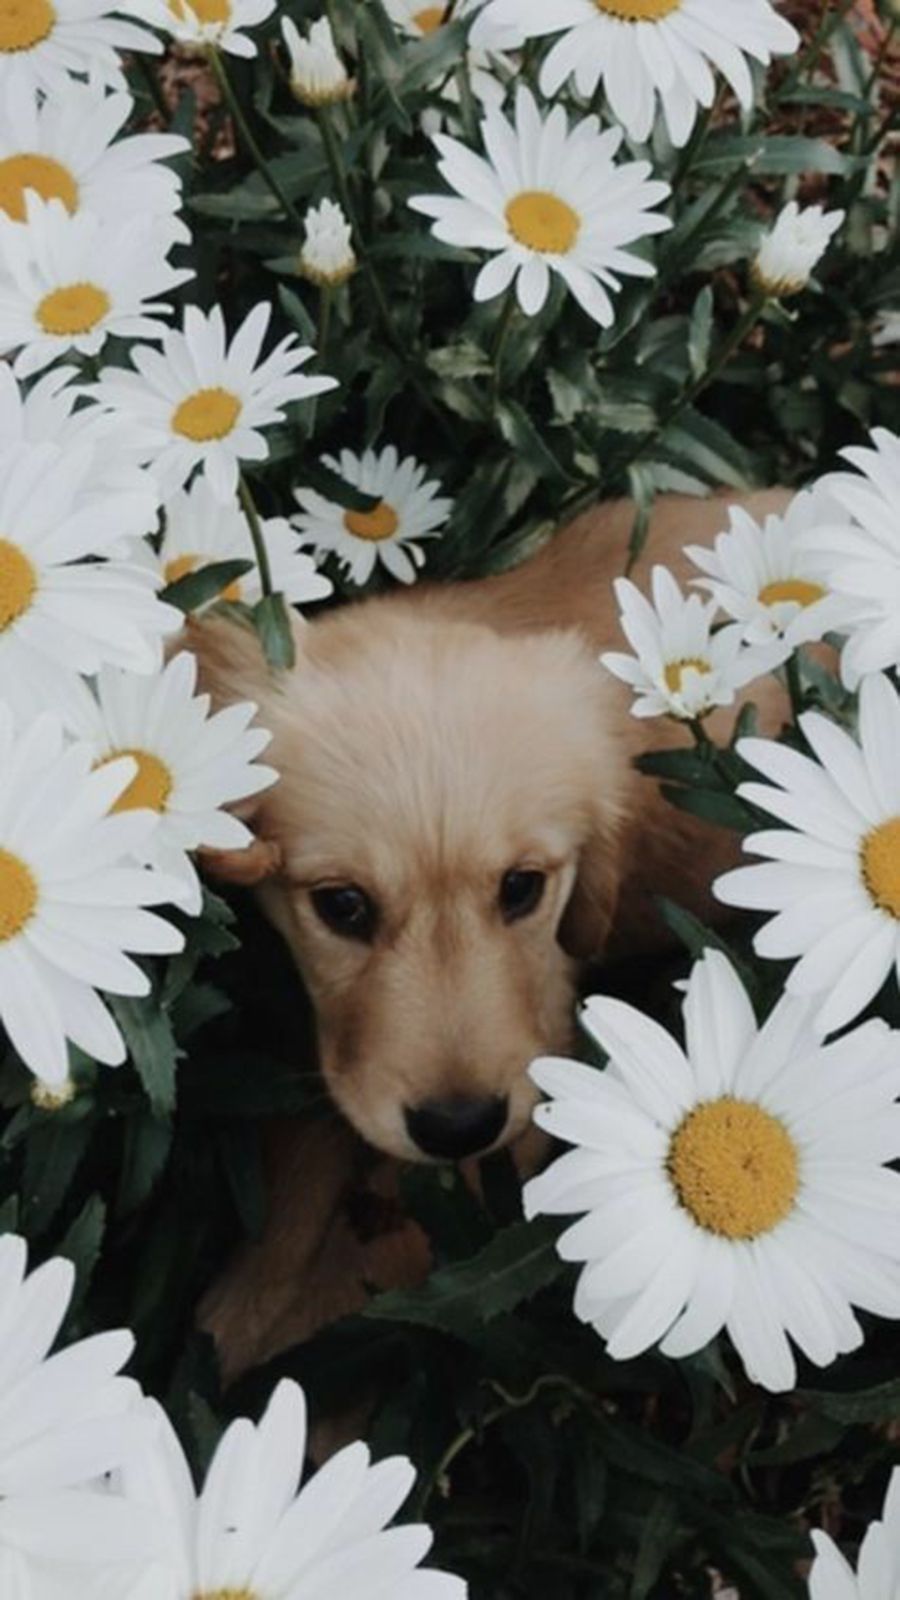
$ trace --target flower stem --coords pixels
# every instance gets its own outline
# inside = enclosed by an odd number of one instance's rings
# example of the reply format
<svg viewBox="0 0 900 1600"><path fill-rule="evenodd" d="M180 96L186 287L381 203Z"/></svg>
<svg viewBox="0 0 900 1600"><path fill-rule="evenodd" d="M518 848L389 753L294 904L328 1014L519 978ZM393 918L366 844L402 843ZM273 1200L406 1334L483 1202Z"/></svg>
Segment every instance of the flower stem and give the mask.
<svg viewBox="0 0 900 1600"><path fill-rule="evenodd" d="M263 595L268 597L274 594L270 565L260 518L250 488L242 474L239 479L238 493L241 507L247 522L258 568Z"/></svg>
<svg viewBox="0 0 900 1600"><path fill-rule="evenodd" d="M320 286L319 299L319 320L317 344L319 362L324 365L325 361L325 354L330 333L333 292L329 285L324 284Z"/></svg>
<svg viewBox="0 0 900 1600"><path fill-rule="evenodd" d="M495 395L499 392L501 385L502 357L508 335L514 316L516 304L515 286L509 286L504 304L497 321L490 355L492 368L492 388Z"/></svg>
<svg viewBox="0 0 900 1600"><path fill-rule="evenodd" d="M799 717L804 708L804 694L801 675L799 652L794 650L785 663L785 679L795 720Z"/></svg>
<svg viewBox="0 0 900 1600"><path fill-rule="evenodd" d="M297 209L287 196L253 134L239 100L231 83L221 53L214 45L208 49L208 58L222 96L241 138L263 181L283 212L292 220L299 230L302 226L302 219Z"/></svg>

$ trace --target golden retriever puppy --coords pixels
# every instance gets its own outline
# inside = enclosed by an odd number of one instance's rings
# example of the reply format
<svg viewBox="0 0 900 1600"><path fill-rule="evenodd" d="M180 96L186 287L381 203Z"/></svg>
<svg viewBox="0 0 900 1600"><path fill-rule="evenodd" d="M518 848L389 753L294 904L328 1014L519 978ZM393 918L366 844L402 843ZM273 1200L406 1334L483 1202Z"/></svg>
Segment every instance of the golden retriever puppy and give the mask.
<svg viewBox="0 0 900 1600"><path fill-rule="evenodd" d="M688 741L686 732L666 722L633 719L628 691L598 667L599 652L621 644L611 580L622 570L632 507L613 502L577 520L516 571L483 581L426 587L349 605L297 628L297 663L289 674L271 675L250 630L218 619L190 625L205 685L219 702L252 697L274 740L268 756L281 782L252 804L257 845L209 863L224 877L258 882L263 908L286 940L316 1010L320 1071L344 1122L275 1134L271 1206L265 1238L244 1250L203 1308L229 1375L273 1353L363 1300L365 1283L412 1280L428 1262L423 1240L399 1220L361 1241L343 1204L367 1149L395 1161L462 1160L514 1142L526 1151L536 1093L526 1073L533 1057L570 1048L579 964L660 940L652 896L661 892L707 916L709 882L729 861L734 842L666 805L632 763L639 751ZM682 546L714 537L726 524L728 500L667 497L656 507L638 582L656 560L683 572ZM757 518L784 505L788 494L770 490L743 501ZM391 1167L368 1160L369 1184L388 1201Z"/></svg>

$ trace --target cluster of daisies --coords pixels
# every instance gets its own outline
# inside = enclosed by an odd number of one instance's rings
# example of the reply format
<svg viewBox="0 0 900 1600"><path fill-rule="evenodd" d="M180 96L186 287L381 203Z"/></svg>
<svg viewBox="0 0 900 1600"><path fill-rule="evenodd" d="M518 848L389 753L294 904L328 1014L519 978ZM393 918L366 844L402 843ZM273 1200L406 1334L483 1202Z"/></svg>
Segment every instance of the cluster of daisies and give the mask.
<svg viewBox="0 0 900 1600"><path fill-rule="evenodd" d="M182 1446L162 1409L121 1372L133 1350L133 1336L124 1330L103 1333L52 1352L71 1300L75 1274L70 1262L55 1257L28 1274L25 1240L9 1233L0 1238L0 1588L5 1600L234 1600L281 1596L302 1600L335 1600L348 1593L372 1600L465 1600L466 1585L454 1576L420 1566L431 1546L431 1531L421 1523L390 1526L415 1481L411 1463L399 1456L373 1464L363 1443L347 1445L301 1487L307 1444L306 1404L299 1385L285 1380L276 1388L258 1425L240 1418L225 1431L198 1491Z"/></svg>
<svg viewBox="0 0 900 1600"><path fill-rule="evenodd" d="M884 987L900 980L900 557L896 515L900 484L900 438L876 429L869 446L845 451L852 470L835 472L789 501L763 495L761 520L736 507L712 547L687 547L697 575L685 594L668 568L653 568L650 600L628 579L617 582L621 626L635 654L608 653L602 663L632 691L635 716L668 716L693 728L701 748L710 746L703 720L764 674L790 675L799 648L818 643L838 654L849 707L845 726L818 711L802 711L787 742L759 737L739 739L735 750L759 777L739 785L737 795L775 822L743 840L754 863L727 872L712 885L720 902L767 915L753 942L760 957L792 963L781 997L761 1027L735 967L720 951L707 950L684 984L684 1044L630 1005L597 996L585 1005L582 1022L609 1062L603 1072L571 1060L541 1059L530 1070L547 1099L534 1114L540 1126L573 1148L525 1187L526 1214L578 1215L558 1241L561 1258L581 1265L573 1308L620 1360L657 1346L667 1357L688 1357L725 1330L752 1380L777 1393L796 1386L795 1348L820 1368L859 1347L865 1334L858 1312L900 1319L900 1144L900 1031L863 1014ZM832 1543L820 1536L812 1580L814 1600L849 1600L894 1592L900 1566L896 1483L885 1516L867 1535L858 1581Z"/></svg>
<svg viewBox="0 0 900 1600"><path fill-rule="evenodd" d="M216 713L198 690L196 660L176 643L184 613L165 596L191 574L221 566L224 582L206 600L253 609L267 592L294 606L324 599L333 587L319 565L331 555L357 584L370 578L377 554L396 578L410 582L423 560L421 543L445 522L451 506L419 464L388 448L327 463L358 491L366 509L350 511L301 489L295 518L258 518L241 467L269 456L267 432L291 407L335 386L333 378L304 370L315 354L290 335L267 350L270 306L256 305L230 338L221 311L188 306L173 328L171 294L194 275L176 260L189 241L176 162L190 147L176 134L128 132L134 111L117 52L161 48L145 23L169 27L178 38L242 49L215 6L117 7L129 21L90 0L20 0L0 11L0 744L0 1022L48 1106L70 1094L70 1046L108 1065L124 1060L125 1043L102 995L146 995L151 979L135 957L173 953L184 939L162 906L196 915L202 906L195 851L241 849L251 834L227 809L274 783L275 773L258 760L268 741L249 703ZM344 222L327 200L307 218L307 257L326 278L348 241ZM261 21L273 8L267 0L242 5L242 21Z"/></svg>

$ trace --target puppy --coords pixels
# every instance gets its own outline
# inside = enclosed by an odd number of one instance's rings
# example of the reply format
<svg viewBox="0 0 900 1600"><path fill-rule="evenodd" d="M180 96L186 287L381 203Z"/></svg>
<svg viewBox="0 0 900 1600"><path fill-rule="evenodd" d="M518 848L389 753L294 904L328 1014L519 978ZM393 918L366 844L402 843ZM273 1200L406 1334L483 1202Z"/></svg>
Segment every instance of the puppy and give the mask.
<svg viewBox="0 0 900 1600"><path fill-rule="evenodd" d="M702 916L712 916L709 883L732 859L734 842L668 806L632 763L642 750L688 743L689 735L666 720L634 720L628 691L598 667L599 652L622 645L611 581L621 571L634 508L621 502L603 505L559 532L536 557L509 573L478 582L428 586L348 605L296 629L297 664L289 674L271 675L250 630L218 619L190 625L205 686L219 703L252 697L274 738L269 755L282 780L252 804L256 846L210 861L222 877L257 882L263 908L286 940L316 1009L320 1071L343 1120L320 1127L278 1129L273 1138L269 1219L263 1240L244 1249L202 1308L228 1376L268 1357L364 1301L366 1284L415 1281L427 1268L427 1243L403 1220L360 1241L344 1204L368 1150L368 1182L388 1208L396 1162L468 1159L512 1143L528 1165L534 1091L526 1072L533 1057L570 1049L578 967L609 952L651 947L663 937L652 898L662 892ZM726 525L730 497L660 499L636 580L659 560L686 578L683 545L711 539ZM776 489L742 500L756 519L785 507L789 494ZM780 691L770 682L752 688L770 726L778 724Z"/></svg>

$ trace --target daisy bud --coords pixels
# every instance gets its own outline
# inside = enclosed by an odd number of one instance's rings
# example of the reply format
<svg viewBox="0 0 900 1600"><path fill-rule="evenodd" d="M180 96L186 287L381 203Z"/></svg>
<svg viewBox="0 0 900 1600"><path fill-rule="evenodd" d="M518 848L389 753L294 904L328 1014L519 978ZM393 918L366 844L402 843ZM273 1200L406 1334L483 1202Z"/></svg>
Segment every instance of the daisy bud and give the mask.
<svg viewBox="0 0 900 1600"><path fill-rule="evenodd" d="M57 1084L45 1083L37 1077L32 1084L30 1094L32 1103L37 1109L47 1112L55 1112L62 1109L74 1100L76 1093L76 1085L70 1077Z"/></svg>
<svg viewBox="0 0 900 1600"><path fill-rule="evenodd" d="M845 215L844 211L825 212L819 205L802 209L793 201L785 206L769 233L763 239L751 269L751 277L756 288L768 297L781 298L797 294L807 287L814 269L825 253L831 238L842 225Z"/></svg>
<svg viewBox="0 0 900 1600"><path fill-rule="evenodd" d="M282 18L282 32L291 63L291 89L296 99L306 106L318 107L341 101L351 96L355 86L338 54L328 18L323 17L311 26L308 38L303 38L290 18Z"/></svg>
<svg viewBox="0 0 900 1600"><path fill-rule="evenodd" d="M306 238L300 253L299 271L312 282L323 287L333 288L346 281L356 269L357 261L351 244L351 227L339 204L325 197L318 207L309 207L304 220Z"/></svg>

